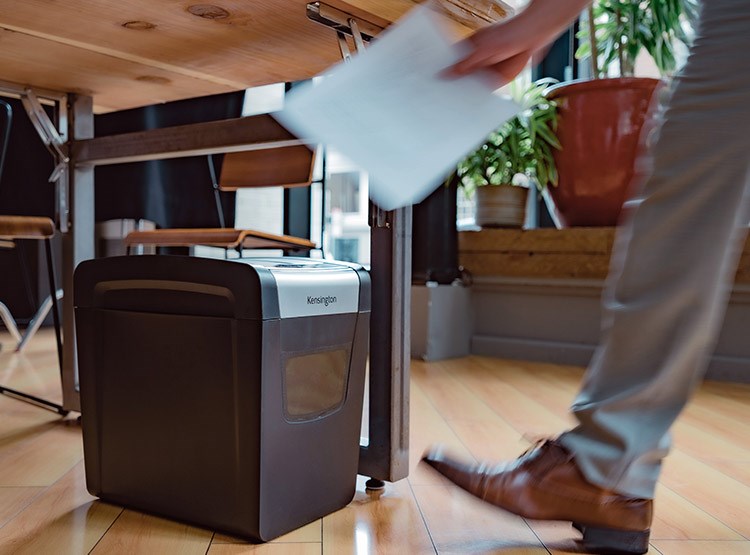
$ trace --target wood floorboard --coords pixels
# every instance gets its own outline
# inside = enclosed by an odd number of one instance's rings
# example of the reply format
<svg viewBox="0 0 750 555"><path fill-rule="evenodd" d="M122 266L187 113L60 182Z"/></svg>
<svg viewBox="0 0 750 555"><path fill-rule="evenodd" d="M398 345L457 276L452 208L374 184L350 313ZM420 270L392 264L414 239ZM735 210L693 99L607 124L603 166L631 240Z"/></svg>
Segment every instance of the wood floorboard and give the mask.
<svg viewBox="0 0 750 555"><path fill-rule="evenodd" d="M447 485L414 486L413 490L420 506L438 552L442 554L475 553L512 553L547 554L546 550L523 519L499 510L489 508L456 488Z"/></svg>
<svg viewBox="0 0 750 555"><path fill-rule="evenodd" d="M261 545L212 543L208 551L208 555L316 555L321 555L321 543L270 543Z"/></svg>
<svg viewBox="0 0 750 555"><path fill-rule="evenodd" d="M543 542L551 555L563 555L573 553L587 553L583 549L580 543L580 534L572 529L570 523L554 522L535 522L530 524L534 531ZM658 551L651 545L647 555L659 555Z"/></svg>
<svg viewBox="0 0 750 555"><path fill-rule="evenodd" d="M746 401L750 393L750 384L746 384L724 383L711 381L704 384L698 391L695 398L700 401L699 406L707 405L715 407L722 412L740 418L750 418L750 407L748 407Z"/></svg>
<svg viewBox="0 0 750 555"><path fill-rule="evenodd" d="M713 516L678 494L665 486L660 484L657 490L655 515L651 535L652 539L667 540L743 540L742 536Z"/></svg>
<svg viewBox="0 0 750 555"><path fill-rule="evenodd" d="M682 421L676 423L672 430L673 444L679 450L697 459L710 464L726 462L750 462L750 444L734 442L727 438L707 431L687 422Z"/></svg>
<svg viewBox="0 0 750 555"><path fill-rule="evenodd" d="M210 546L213 533L207 530L164 519L130 510L124 510L92 551L92 555L101 555L125 553L157 553L161 555L202 555L206 553Z"/></svg>
<svg viewBox="0 0 750 555"><path fill-rule="evenodd" d="M387 486L383 494L363 492L361 478L354 499L346 508L323 518L323 555L335 555L347 553L407 553L417 555L434 554L435 550L409 483L406 479Z"/></svg>
<svg viewBox="0 0 750 555"><path fill-rule="evenodd" d="M47 489L43 487L0 487L0 528L15 517L43 492Z"/></svg>
<svg viewBox="0 0 750 555"><path fill-rule="evenodd" d="M654 542L654 545L662 555L746 555L750 554L750 547L747 542L725 541L673 541L660 541Z"/></svg>
<svg viewBox="0 0 750 555"><path fill-rule="evenodd" d="M714 469L708 464L697 460L675 449L665 462L661 483L707 513L713 516L732 529L750 539L750 487Z"/></svg>
<svg viewBox="0 0 750 555"><path fill-rule="evenodd" d="M26 430L25 437L20 438L16 437L14 441L5 443L0 449L0 486L50 486L74 466L83 457L81 440L80 427L74 420L58 420L52 428L37 434L34 429Z"/></svg>
<svg viewBox="0 0 750 555"><path fill-rule="evenodd" d="M710 462L710 464L713 468L738 481L750 487L750 462L746 461L739 461L715 460Z"/></svg>
<svg viewBox="0 0 750 555"><path fill-rule="evenodd" d="M272 543L320 543L322 540L322 520L318 520L278 538L272 541ZM249 544L246 540L229 536L224 534L216 533L212 541L212 545L225 543L230 544Z"/></svg>
<svg viewBox="0 0 750 555"><path fill-rule="evenodd" d="M422 455L432 444L437 443L444 445L462 457L471 458L471 454L437 409L431 402L416 380L411 382L410 410L410 466L409 483L413 485L433 485L441 483L431 471L425 469L419 462Z"/></svg>
<svg viewBox="0 0 750 555"><path fill-rule="evenodd" d="M693 403L687 407L685 411L680 417L680 421L694 426L709 433L725 439L730 442L736 443L740 445L747 445L750 441L750 436L745 429L737 425L740 422L750 422L750 418L740 417L736 418L728 415L724 412L718 411L709 407Z"/></svg>
<svg viewBox="0 0 750 555"><path fill-rule="evenodd" d="M82 461L80 462L57 482L40 494L26 507L0 529L0 552L5 554L34 555L44 554L67 555L77 555L90 552L121 513L122 509L96 500L86 492Z"/></svg>
<svg viewBox="0 0 750 555"><path fill-rule="evenodd" d="M490 359L482 359L475 357L470 357L463 365L456 363L450 367L450 372L466 385L476 396L522 435L533 437L556 435L560 430L560 419L543 403L538 401L534 395L530 396L523 393L511 384L504 381L493 371Z"/></svg>
<svg viewBox="0 0 750 555"><path fill-rule="evenodd" d="M216 555L252 554L256 555L487 554L560 554L580 552L579 535L566 523L530 522L483 504L448 483L418 462L423 451L438 442L467 460L499 460L516 458L536 436L554 436L572 423L568 410L584 372L576 367L501 360L475 356L463 359L428 363L414 360L412 368L410 477L387 487L383 494L366 493L360 476L354 500L346 508L267 544L257 544L100 502L86 492L80 428L75 418L62 419L57 415L0 394L0 554L151 554L190 553ZM657 494L650 555L750 555L750 433L750 387L710 382L702 386L674 429L674 451L667 459ZM44 329L21 357L6 349L0 352L0 380L53 397L60 395L52 333ZM0 333L0 343L9 343L9 335Z"/></svg>

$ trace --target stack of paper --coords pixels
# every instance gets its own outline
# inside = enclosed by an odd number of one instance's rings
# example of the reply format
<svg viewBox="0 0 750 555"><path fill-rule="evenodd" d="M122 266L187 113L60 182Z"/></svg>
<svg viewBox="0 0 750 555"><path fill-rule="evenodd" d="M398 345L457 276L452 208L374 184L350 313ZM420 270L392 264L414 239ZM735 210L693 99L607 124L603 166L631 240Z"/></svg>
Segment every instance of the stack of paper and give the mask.
<svg viewBox="0 0 750 555"><path fill-rule="evenodd" d="M276 115L283 124L302 139L331 146L370 174L370 197L382 208L388 210L420 202L440 185L465 155L484 141L488 134L519 112L518 105L493 93L492 86L480 74L447 80L441 73L462 58L463 48L449 38L438 15L425 7L418 7L386 31L366 52L355 57L350 63L337 65L317 83L295 89L288 97L284 111Z"/></svg>

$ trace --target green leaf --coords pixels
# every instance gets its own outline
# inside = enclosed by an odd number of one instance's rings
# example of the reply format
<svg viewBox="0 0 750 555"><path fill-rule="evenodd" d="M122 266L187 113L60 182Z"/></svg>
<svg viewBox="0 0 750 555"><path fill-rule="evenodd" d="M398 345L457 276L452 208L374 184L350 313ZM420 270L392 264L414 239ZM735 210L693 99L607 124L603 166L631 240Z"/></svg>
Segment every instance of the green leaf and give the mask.
<svg viewBox="0 0 750 555"><path fill-rule="evenodd" d="M642 49L646 49L654 59L662 75L668 75L675 71L676 64L675 45L680 42L689 45L691 34L688 30L697 20L700 9L700 0L595 0L593 7L595 32L598 40L599 54L598 64L607 73L607 68L619 64L619 55L623 56L621 75L633 71L636 58ZM582 40L576 55L579 59L591 55L588 26L583 26L577 36Z"/></svg>

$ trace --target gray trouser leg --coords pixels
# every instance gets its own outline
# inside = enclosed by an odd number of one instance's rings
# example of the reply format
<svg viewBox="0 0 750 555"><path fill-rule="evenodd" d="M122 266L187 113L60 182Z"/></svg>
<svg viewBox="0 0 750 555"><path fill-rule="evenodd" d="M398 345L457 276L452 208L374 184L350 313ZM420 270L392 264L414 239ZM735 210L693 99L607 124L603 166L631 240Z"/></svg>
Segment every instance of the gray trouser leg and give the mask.
<svg viewBox="0 0 750 555"><path fill-rule="evenodd" d="M668 431L703 375L721 324L747 223L746 188L750 166L750 0L710 0L705 2L698 36L685 69L676 82L646 168L644 185L628 203L626 223L619 233L603 303L603 337L586 375L582 390L571 408L580 424L560 439L572 452L588 481L634 497L652 498L662 460L669 447Z"/></svg>

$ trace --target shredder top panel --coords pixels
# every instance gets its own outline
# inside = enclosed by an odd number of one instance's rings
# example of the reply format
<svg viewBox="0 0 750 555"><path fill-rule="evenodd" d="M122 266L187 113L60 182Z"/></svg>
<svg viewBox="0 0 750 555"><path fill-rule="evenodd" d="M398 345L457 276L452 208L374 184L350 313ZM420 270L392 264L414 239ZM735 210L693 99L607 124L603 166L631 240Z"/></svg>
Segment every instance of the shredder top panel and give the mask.
<svg viewBox="0 0 750 555"><path fill-rule="evenodd" d="M348 313L354 313L360 310L360 281L356 266L308 259L268 259L250 259L246 262L257 269L263 268L269 271L275 280L278 298L280 318L289 318Z"/></svg>
<svg viewBox="0 0 750 555"><path fill-rule="evenodd" d="M183 314L264 320L351 313L370 310L369 277L362 267L354 264L297 258L257 258L222 260L191 257L150 255L115 257L82 262L75 272L75 306L156 313Z"/></svg>
<svg viewBox="0 0 750 555"><path fill-rule="evenodd" d="M113 257L84 261L76 268L74 280L74 302L76 307L149 312L153 313L224 317L257 320L278 317L278 304L274 281L269 271L259 271L246 264L237 264L225 260L180 256L147 255Z"/></svg>

